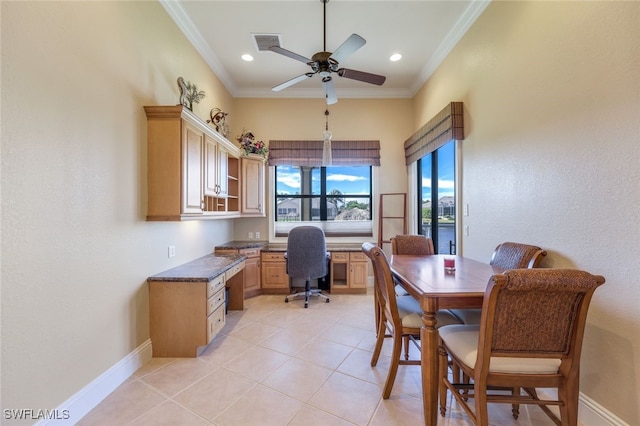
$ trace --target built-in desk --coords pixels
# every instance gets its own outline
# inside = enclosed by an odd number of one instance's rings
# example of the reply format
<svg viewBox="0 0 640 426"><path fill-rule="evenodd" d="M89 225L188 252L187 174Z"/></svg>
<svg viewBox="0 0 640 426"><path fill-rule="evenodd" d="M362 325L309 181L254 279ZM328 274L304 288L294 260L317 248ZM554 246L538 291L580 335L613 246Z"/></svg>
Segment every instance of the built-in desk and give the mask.
<svg viewBox="0 0 640 426"><path fill-rule="evenodd" d="M244 310L244 280L245 256L240 254L222 255L211 254L152 276L148 278L150 311L150 332L154 357L196 357L204 346L208 345L225 323L225 308L233 310Z"/></svg>
<svg viewBox="0 0 640 426"><path fill-rule="evenodd" d="M367 290L368 274L368 260L361 248L361 244L327 244L327 250L331 255L329 271L329 291L333 294L365 294ZM290 292L289 279L286 272L284 253L288 247L285 243L270 243L262 249L262 293L281 293L286 294Z"/></svg>

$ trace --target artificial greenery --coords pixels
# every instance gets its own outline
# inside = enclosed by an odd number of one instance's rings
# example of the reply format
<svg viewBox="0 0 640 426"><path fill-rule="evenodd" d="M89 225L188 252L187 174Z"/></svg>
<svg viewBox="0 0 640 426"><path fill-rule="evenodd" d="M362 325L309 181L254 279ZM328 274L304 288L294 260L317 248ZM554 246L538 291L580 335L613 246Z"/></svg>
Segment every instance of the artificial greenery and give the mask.
<svg viewBox="0 0 640 426"><path fill-rule="evenodd" d="M186 82L186 99L189 103L189 108L191 111L194 103L199 103L205 96L205 91L199 91L196 85L190 82Z"/></svg>

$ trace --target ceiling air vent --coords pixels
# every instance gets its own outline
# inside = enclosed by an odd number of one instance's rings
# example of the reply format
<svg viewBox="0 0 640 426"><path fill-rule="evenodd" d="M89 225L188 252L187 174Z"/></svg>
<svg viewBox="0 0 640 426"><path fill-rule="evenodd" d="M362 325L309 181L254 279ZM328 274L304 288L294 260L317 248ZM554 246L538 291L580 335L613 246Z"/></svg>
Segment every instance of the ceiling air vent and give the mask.
<svg viewBox="0 0 640 426"><path fill-rule="evenodd" d="M270 50L268 48L275 46L280 47L280 34L257 34L253 33L252 37L256 46L257 50L261 52Z"/></svg>

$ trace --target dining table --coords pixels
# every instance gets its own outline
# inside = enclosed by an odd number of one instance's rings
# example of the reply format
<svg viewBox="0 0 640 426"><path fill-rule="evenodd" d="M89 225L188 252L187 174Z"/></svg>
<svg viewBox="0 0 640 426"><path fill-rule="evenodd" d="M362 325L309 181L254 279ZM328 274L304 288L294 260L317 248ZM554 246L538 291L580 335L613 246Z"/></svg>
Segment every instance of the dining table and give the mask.
<svg viewBox="0 0 640 426"><path fill-rule="evenodd" d="M423 314L422 318L423 324L420 331L421 349L421 367L423 402L425 425L433 426L437 425L438 405L438 355L439 337L437 328L436 312L440 309L481 308L485 291L490 278L494 275L502 273L504 269L462 256L437 254L421 256L411 255L391 255L390 266L392 273L400 284L408 293L419 301ZM445 259L449 266L453 260L454 269L445 268Z"/></svg>

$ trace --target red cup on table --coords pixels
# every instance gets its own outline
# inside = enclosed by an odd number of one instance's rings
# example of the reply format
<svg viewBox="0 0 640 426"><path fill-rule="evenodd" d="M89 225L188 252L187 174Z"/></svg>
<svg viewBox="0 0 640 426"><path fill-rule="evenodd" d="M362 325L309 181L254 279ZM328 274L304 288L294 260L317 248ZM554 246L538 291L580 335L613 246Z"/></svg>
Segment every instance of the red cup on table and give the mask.
<svg viewBox="0 0 640 426"><path fill-rule="evenodd" d="M444 258L444 266L445 270L451 272L451 271L455 271L455 258Z"/></svg>

